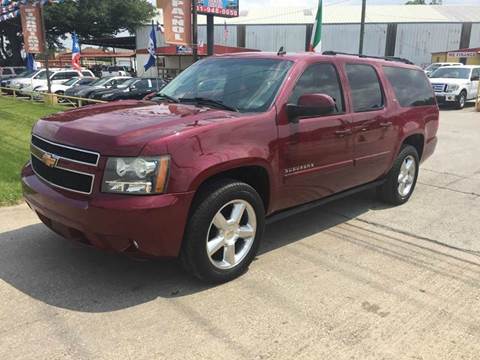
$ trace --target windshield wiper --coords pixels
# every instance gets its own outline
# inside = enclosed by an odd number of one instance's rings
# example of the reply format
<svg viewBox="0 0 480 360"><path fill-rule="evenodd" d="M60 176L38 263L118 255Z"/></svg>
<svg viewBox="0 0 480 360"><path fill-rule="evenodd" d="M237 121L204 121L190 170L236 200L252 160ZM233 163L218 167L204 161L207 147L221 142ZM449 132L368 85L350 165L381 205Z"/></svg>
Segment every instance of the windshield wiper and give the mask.
<svg viewBox="0 0 480 360"><path fill-rule="evenodd" d="M179 103L180 102L179 99L176 98L163 93L159 93L154 97L161 97L169 100L175 103Z"/></svg>
<svg viewBox="0 0 480 360"><path fill-rule="evenodd" d="M227 105L222 102L217 100L199 97L194 97L196 98L180 98L179 101L182 102L194 102L198 104L202 104L204 105L211 106L234 112L238 112L240 111L236 108L232 106Z"/></svg>

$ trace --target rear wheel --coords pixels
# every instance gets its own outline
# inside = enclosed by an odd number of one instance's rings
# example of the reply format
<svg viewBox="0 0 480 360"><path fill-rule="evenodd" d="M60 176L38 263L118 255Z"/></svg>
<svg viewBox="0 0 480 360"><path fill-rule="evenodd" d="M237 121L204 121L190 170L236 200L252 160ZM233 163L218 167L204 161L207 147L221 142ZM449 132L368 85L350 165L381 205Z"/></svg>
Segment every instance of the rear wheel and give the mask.
<svg viewBox="0 0 480 360"><path fill-rule="evenodd" d="M458 109L462 109L466 106L465 105L467 98L467 94L464 89L458 97L456 104L456 108Z"/></svg>
<svg viewBox="0 0 480 360"><path fill-rule="evenodd" d="M419 156L417 150L412 145L404 145L396 159L392 168L388 174L385 182L378 190L381 199L386 202L395 205L400 205L406 203L411 196L415 188L418 176L419 168Z"/></svg>
<svg viewBox="0 0 480 360"><path fill-rule="evenodd" d="M186 230L181 256L181 260L185 269L203 281L218 283L229 281L243 274L255 257L264 229L264 210L263 203L259 195L252 187L245 183L229 180L223 180L212 184L204 189L199 195L193 207Z"/></svg>

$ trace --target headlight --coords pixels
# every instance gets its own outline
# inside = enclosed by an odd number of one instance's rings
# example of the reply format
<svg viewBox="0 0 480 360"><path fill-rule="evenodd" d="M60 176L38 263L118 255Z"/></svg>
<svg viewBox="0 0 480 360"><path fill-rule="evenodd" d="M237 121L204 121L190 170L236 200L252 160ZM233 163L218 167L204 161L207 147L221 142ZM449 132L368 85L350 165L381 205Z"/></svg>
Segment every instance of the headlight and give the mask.
<svg viewBox="0 0 480 360"><path fill-rule="evenodd" d="M459 85L457 84L451 84L447 86L447 92L451 92L455 91L459 89Z"/></svg>
<svg viewBox="0 0 480 360"><path fill-rule="evenodd" d="M157 194L165 192L168 180L170 163L170 156L162 156L160 157L119 158L109 158L104 173L102 185L102 192L112 193L135 194L143 195L150 194Z"/></svg>

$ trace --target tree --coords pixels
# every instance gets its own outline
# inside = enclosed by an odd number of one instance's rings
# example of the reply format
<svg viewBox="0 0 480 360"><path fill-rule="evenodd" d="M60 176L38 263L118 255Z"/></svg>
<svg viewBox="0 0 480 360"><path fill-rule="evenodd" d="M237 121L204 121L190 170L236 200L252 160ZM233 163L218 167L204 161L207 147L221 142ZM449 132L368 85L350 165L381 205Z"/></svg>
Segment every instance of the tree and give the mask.
<svg viewBox="0 0 480 360"><path fill-rule="evenodd" d="M47 37L50 48L61 48L61 39L65 39L67 34L76 32L81 40L102 37L112 37L123 31L128 31L133 33L138 25L146 22L154 16L154 7L146 0L66 0L62 3L44 6ZM22 63L21 52L24 43L21 33L20 17L0 23L0 61L14 65L18 65Z"/></svg>

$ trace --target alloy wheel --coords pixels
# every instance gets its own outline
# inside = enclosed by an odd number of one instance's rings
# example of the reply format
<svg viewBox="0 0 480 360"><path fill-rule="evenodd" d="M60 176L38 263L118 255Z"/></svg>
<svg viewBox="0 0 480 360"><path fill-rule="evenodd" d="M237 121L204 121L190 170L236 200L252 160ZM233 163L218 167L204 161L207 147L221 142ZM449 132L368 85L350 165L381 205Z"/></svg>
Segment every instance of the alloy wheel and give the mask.
<svg viewBox="0 0 480 360"><path fill-rule="evenodd" d="M415 158L411 155L409 155L403 160L398 177L398 191L401 197L405 197L409 195L412 189L415 180L416 170L416 162Z"/></svg>
<svg viewBox="0 0 480 360"><path fill-rule="evenodd" d="M251 249L254 242L257 228L257 221L255 211L251 204L244 200L237 199L225 204L215 215L212 220L207 234L206 245L206 249L209 259L214 266L219 269L224 270L232 269L241 263L245 258Z"/></svg>

